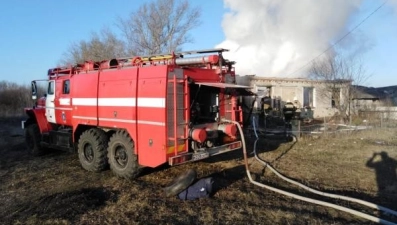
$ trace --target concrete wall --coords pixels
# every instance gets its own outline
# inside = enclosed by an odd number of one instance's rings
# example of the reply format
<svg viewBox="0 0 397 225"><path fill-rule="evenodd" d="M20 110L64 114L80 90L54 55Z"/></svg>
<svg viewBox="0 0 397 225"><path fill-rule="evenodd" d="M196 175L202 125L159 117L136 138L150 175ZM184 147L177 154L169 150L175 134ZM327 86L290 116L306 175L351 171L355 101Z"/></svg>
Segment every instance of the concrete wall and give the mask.
<svg viewBox="0 0 397 225"><path fill-rule="evenodd" d="M379 100L363 99L356 99L352 100L352 108L353 112L358 113L359 110L375 110L377 107L384 106L384 103Z"/></svg>
<svg viewBox="0 0 397 225"><path fill-rule="evenodd" d="M326 87L328 87L325 82L316 81L305 79L289 78L276 78L260 77L250 75L246 76L238 76L236 80L238 84L245 85L252 87L251 91L261 96L266 95L272 99L272 107L274 110L278 110L282 109L285 103L289 101L294 103L297 107L302 108L304 107L305 100L308 96L304 92L305 89L312 90L311 108L314 112L314 117L326 117L334 115L337 111L332 105L330 95L325 93ZM250 105L254 99L251 97L246 97L244 100L246 105ZM340 91L340 99L343 103L343 93L346 89L344 86ZM258 107L258 103L255 103L254 107ZM264 91L269 89L269 92Z"/></svg>
<svg viewBox="0 0 397 225"><path fill-rule="evenodd" d="M392 107L380 106L376 106L374 110L380 112L378 113L383 113L383 117L386 118L390 119L397 120L397 107Z"/></svg>

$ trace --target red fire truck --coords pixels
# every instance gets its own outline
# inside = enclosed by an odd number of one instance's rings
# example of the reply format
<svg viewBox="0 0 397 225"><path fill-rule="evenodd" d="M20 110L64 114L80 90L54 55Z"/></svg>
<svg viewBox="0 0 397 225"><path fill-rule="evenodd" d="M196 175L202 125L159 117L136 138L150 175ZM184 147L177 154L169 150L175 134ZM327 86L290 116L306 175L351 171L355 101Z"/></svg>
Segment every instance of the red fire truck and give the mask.
<svg viewBox="0 0 397 225"><path fill-rule="evenodd" d="M38 99L34 107L24 109L29 118L22 123L30 153L34 155L41 155L45 149L52 148L75 151L83 168L89 171L101 171L109 167L118 177L135 178L143 167L156 167L165 163L172 165L199 160L218 154L241 148L236 125L225 121L242 121L242 111L238 104L239 95L248 87L236 85L233 62L224 59L222 53L226 49L211 49L141 57L121 58L98 62L87 61L82 64L66 67L48 69L47 92L45 96ZM37 100L38 84L38 80L32 82L32 98Z"/></svg>

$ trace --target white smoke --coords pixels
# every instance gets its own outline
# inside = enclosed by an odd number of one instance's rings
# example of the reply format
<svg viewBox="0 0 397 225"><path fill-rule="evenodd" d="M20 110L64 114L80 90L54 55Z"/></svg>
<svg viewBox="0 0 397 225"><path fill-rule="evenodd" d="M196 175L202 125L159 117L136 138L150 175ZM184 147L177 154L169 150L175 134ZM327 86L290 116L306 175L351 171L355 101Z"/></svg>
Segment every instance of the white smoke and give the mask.
<svg viewBox="0 0 397 225"><path fill-rule="evenodd" d="M229 49L230 53L225 53L226 58L236 61L236 73L241 75L255 74L259 76L275 77L274 76L304 77L308 68L300 69L312 60L348 31L347 27L350 17L359 10L362 0L224 0L225 7L231 10L224 15L222 24L226 40L216 47Z"/></svg>

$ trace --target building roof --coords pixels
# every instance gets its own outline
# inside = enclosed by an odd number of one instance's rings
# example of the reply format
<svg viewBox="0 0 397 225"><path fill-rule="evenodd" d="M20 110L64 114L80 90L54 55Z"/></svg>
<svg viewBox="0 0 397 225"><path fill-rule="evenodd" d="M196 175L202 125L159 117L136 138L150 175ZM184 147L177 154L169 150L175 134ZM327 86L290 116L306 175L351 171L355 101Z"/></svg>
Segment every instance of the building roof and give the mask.
<svg viewBox="0 0 397 225"><path fill-rule="evenodd" d="M317 80L306 78L296 78L276 77L271 77L252 75L247 75L251 81L254 80L260 81L277 82L291 82L310 83L330 83L347 84L351 84L352 81L351 80L343 79L334 80L330 81L324 80Z"/></svg>

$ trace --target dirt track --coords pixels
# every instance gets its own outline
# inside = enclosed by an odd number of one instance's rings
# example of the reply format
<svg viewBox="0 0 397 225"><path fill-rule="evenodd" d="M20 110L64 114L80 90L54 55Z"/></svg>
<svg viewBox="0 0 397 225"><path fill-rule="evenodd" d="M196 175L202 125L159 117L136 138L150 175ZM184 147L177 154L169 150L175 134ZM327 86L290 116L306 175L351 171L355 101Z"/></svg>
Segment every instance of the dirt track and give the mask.
<svg viewBox="0 0 397 225"><path fill-rule="evenodd" d="M34 158L26 154L19 120L1 122L0 129L0 218L1 224L372 224L366 221L342 212L288 198L257 187L248 182L243 165L241 150L200 162L173 167L164 166L156 169L146 169L143 175L133 182L115 178L110 171L99 173L91 173L83 170L74 154L53 151L39 158ZM363 145L359 146L359 151L352 150L353 140L347 140L348 146L342 146L341 142L335 141L337 149L351 152L350 154L340 153L333 155L335 150L325 148L333 142L319 143L325 149L319 152L315 139L305 144L280 143L273 141L263 141L259 144L262 154L274 165L285 173L309 185L326 191L340 193L382 204L397 211L397 191L392 187L382 195L378 194L374 170L365 166L365 162L379 146L367 144L372 140L352 137L356 142L363 141ZM216 182L214 197L190 201L182 201L175 198L166 198L161 189L177 175L189 168L196 168L200 177L212 176ZM258 180L296 193L316 197L299 189L285 184L266 171L264 177L262 167L250 157L250 162ZM348 204L341 201L331 201L376 215L376 211L364 208L355 204ZM381 146L382 150L389 152L389 156L396 158L395 145ZM331 160L341 154L345 161L339 162Z"/></svg>

